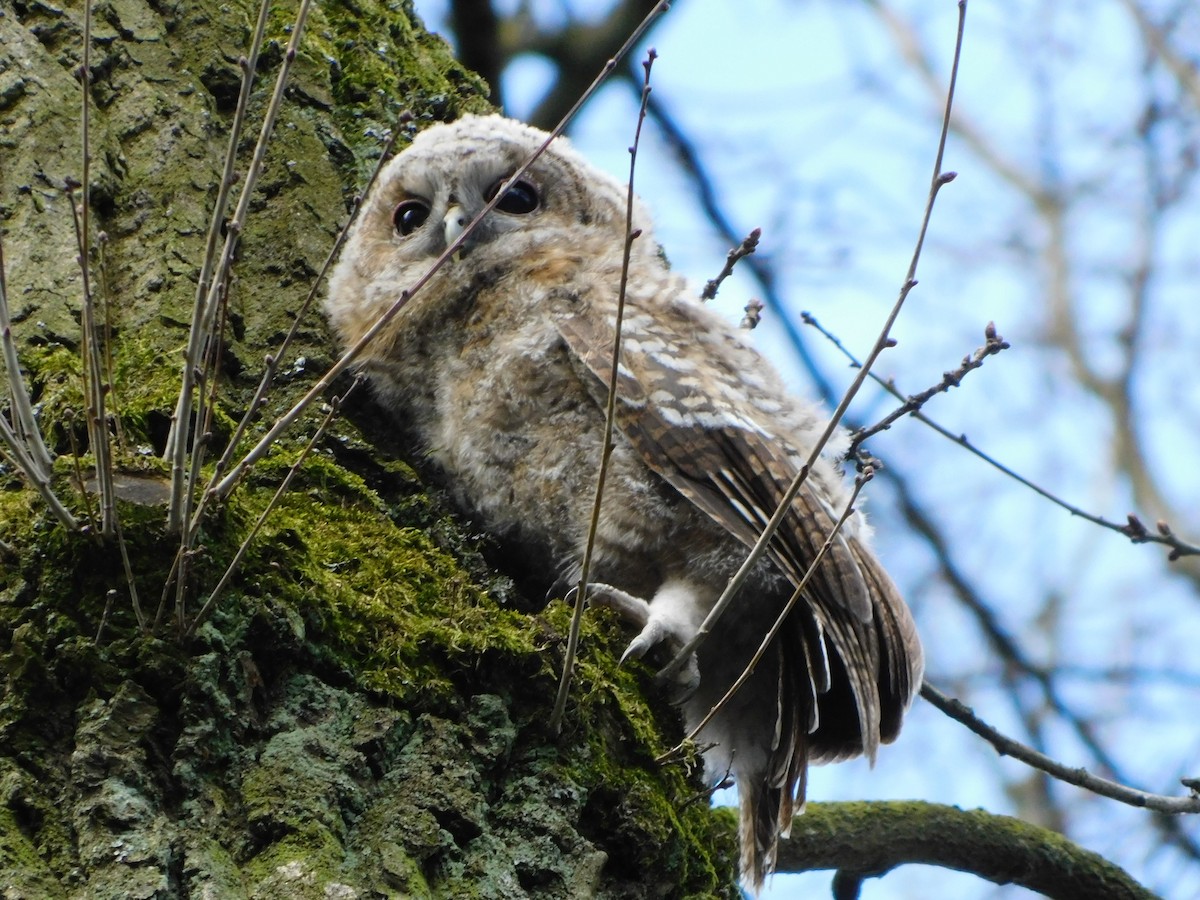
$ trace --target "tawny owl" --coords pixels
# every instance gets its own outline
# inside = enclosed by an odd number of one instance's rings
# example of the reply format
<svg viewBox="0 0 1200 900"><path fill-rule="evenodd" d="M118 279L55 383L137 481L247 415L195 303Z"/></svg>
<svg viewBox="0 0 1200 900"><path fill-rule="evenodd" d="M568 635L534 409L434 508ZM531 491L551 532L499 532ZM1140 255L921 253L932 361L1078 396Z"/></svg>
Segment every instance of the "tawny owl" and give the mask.
<svg viewBox="0 0 1200 900"><path fill-rule="evenodd" d="M560 138L516 181L460 248L369 345L360 359L375 388L446 473L463 501L502 539L543 561L547 584L569 585L579 575L604 437L604 415L626 227L626 186L591 167ZM690 639L743 559L828 421L820 410L787 394L775 372L732 325L704 307L661 257L640 204L632 217L642 236L632 244L618 383L615 439L592 571L598 597L643 625L629 650L639 656L659 643L667 655ZM909 611L868 545L865 521L853 515L748 683L699 735L711 779L732 775L740 792L742 878L756 890L774 866L777 841L803 803L807 765L867 754L894 738L922 677L922 654ZM387 166L366 201L331 280L326 310L343 341L351 345L419 278L547 136L504 117L473 117L427 129ZM681 704L688 725L697 724L741 672L825 539L848 494L836 465L822 459L809 476L768 553L698 654L698 682Z"/></svg>

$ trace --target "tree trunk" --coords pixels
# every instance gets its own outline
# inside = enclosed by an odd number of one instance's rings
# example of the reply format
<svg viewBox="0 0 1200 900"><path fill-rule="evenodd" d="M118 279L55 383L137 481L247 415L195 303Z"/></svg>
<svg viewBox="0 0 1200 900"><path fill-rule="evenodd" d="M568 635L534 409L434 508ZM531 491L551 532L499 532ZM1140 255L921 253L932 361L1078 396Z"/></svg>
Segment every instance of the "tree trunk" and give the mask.
<svg viewBox="0 0 1200 900"><path fill-rule="evenodd" d="M0 468L0 655L0 892L6 897L632 897L735 896L731 834L682 766L654 762L680 736L673 711L655 699L644 667L616 668L619 626L601 617L587 625L570 712L561 736L546 731L569 615L561 603L533 612L485 560L488 544L465 535L440 499L423 486L368 399L360 396L320 440L279 507L268 516L213 617L188 640L179 635L171 578L179 538L167 530L159 487L198 275L255 11L236 2L109 0L94 6L91 104L91 284L107 322L111 425L124 498L117 507L136 592L151 622L161 602L165 614L151 634L137 627L119 545L91 529L66 530L8 465ZM387 132L407 108L419 123L484 108L485 85L454 62L443 42L424 33L409 5L366 1L313 8L242 238L229 296L210 458L216 457L251 398L264 362L296 315ZM86 444L80 371L82 283L66 181L81 179L82 9L8 0L0 5L0 219L14 332L44 431L57 453L55 488L82 521L88 522ZM201 545L186 569L184 622L211 591L316 423L302 421L203 524ZM267 422L321 376L336 352L317 312L309 310L264 413ZM273 13L238 161L244 173L290 30L292 11Z"/></svg>

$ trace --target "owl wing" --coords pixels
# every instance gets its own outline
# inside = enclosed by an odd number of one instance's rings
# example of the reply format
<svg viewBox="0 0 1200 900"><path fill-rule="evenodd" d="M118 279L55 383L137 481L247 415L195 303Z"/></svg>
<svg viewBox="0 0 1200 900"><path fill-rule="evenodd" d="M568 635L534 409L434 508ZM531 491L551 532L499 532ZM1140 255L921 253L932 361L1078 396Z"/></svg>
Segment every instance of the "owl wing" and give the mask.
<svg viewBox="0 0 1200 900"><path fill-rule="evenodd" d="M690 335L697 343L694 350L727 338L704 329L675 309L673 321L638 313L628 332L638 337L623 339L614 422L649 468L749 548L755 543L803 463L796 450L773 432L770 413L747 398L747 374L733 371L719 351L708 356L701 373L697 352L671 353L677 341ZM893 739L913 691L915 635L906 607L880 563L854 538L838 536L806 587L803 602L796 605L780 636L785 657L793 667L803 658L803 669L790 677L808 721L795 721L791 727L809 735L808 747L812 760L832 760L864 752L872 759L879 742ZM797 585L831 532L837 515L809 480L801 488L768 548L769 556L792 583ZM585 312L556 322L560 334L600 393L606 393L611 373L612 323ZM847 682L857 714L849 721L818 722L821 705L845 719L845 706L818 702L837 682Z"/></svg>

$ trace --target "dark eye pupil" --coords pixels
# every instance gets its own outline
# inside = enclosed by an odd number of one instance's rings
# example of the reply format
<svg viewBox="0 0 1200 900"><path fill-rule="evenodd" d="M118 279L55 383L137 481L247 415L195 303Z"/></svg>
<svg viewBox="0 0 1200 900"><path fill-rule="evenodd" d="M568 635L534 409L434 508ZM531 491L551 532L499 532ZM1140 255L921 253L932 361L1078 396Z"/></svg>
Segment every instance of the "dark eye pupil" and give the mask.
<svg viewBox="0 0 1200 900"><path fill-rule="evenodd" d="M531 213L539 207L539 197L537 189L527 181L521 180L513 185L496 204L496 209L506 213L520 215ZM486 198L490 201L507 179L503 179L492 186Z"/></svg>
<svg viewBox="0 0 1200 900"><path fill-rule="evenodd" d="M396 230L402 235L409 235L423 224L427 220L430 210L429 206L425 202L417 200L407 200L399 203L393 214L393 220Z"/></svg>

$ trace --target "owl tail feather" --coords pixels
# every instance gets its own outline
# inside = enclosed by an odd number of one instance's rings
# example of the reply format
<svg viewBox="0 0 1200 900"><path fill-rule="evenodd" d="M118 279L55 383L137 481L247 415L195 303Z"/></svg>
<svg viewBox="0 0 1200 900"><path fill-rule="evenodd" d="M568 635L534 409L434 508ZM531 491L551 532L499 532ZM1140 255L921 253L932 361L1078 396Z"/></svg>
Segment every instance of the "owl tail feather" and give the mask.
<svg viewBox="0 0 1200 900"><path fill-rule="evenodd" d="M737 779L740 808L739 833L740 855L739 866L742 882L755 897L761 891L766 876L775 870L778 836L778 812L782 791L769 787L761 779L757 781L739 775Z"/></svg>
<svg viewBox="0 0 1200 900"><path fill-rule="evenodd" d="M789 836L794 817L803 812L806 796L808 761L808 732L815 724L809 704L799 701L812 686L799 681L807 678L807 668L794 665L792 660L780 655L776 657L778 669L774 735L767 757L751 763L750 757L734 758L733 773L738 789L740 810L739 825L740 860L739 865L742 881L755 897L761 891L765 878L775 870L779 838Z"/></svg>
<svg viewBox="0 0 1200 900"><path fill-rule="evenodd" d="M803 811L803 794L797 799L785 788L770 785L760 771L757 778L736 772L740 807L739 826L740 859L739 869L742 882L754 897L761 892L765 879L775 870L779 838L789 833L793 815Z"/></svg>

